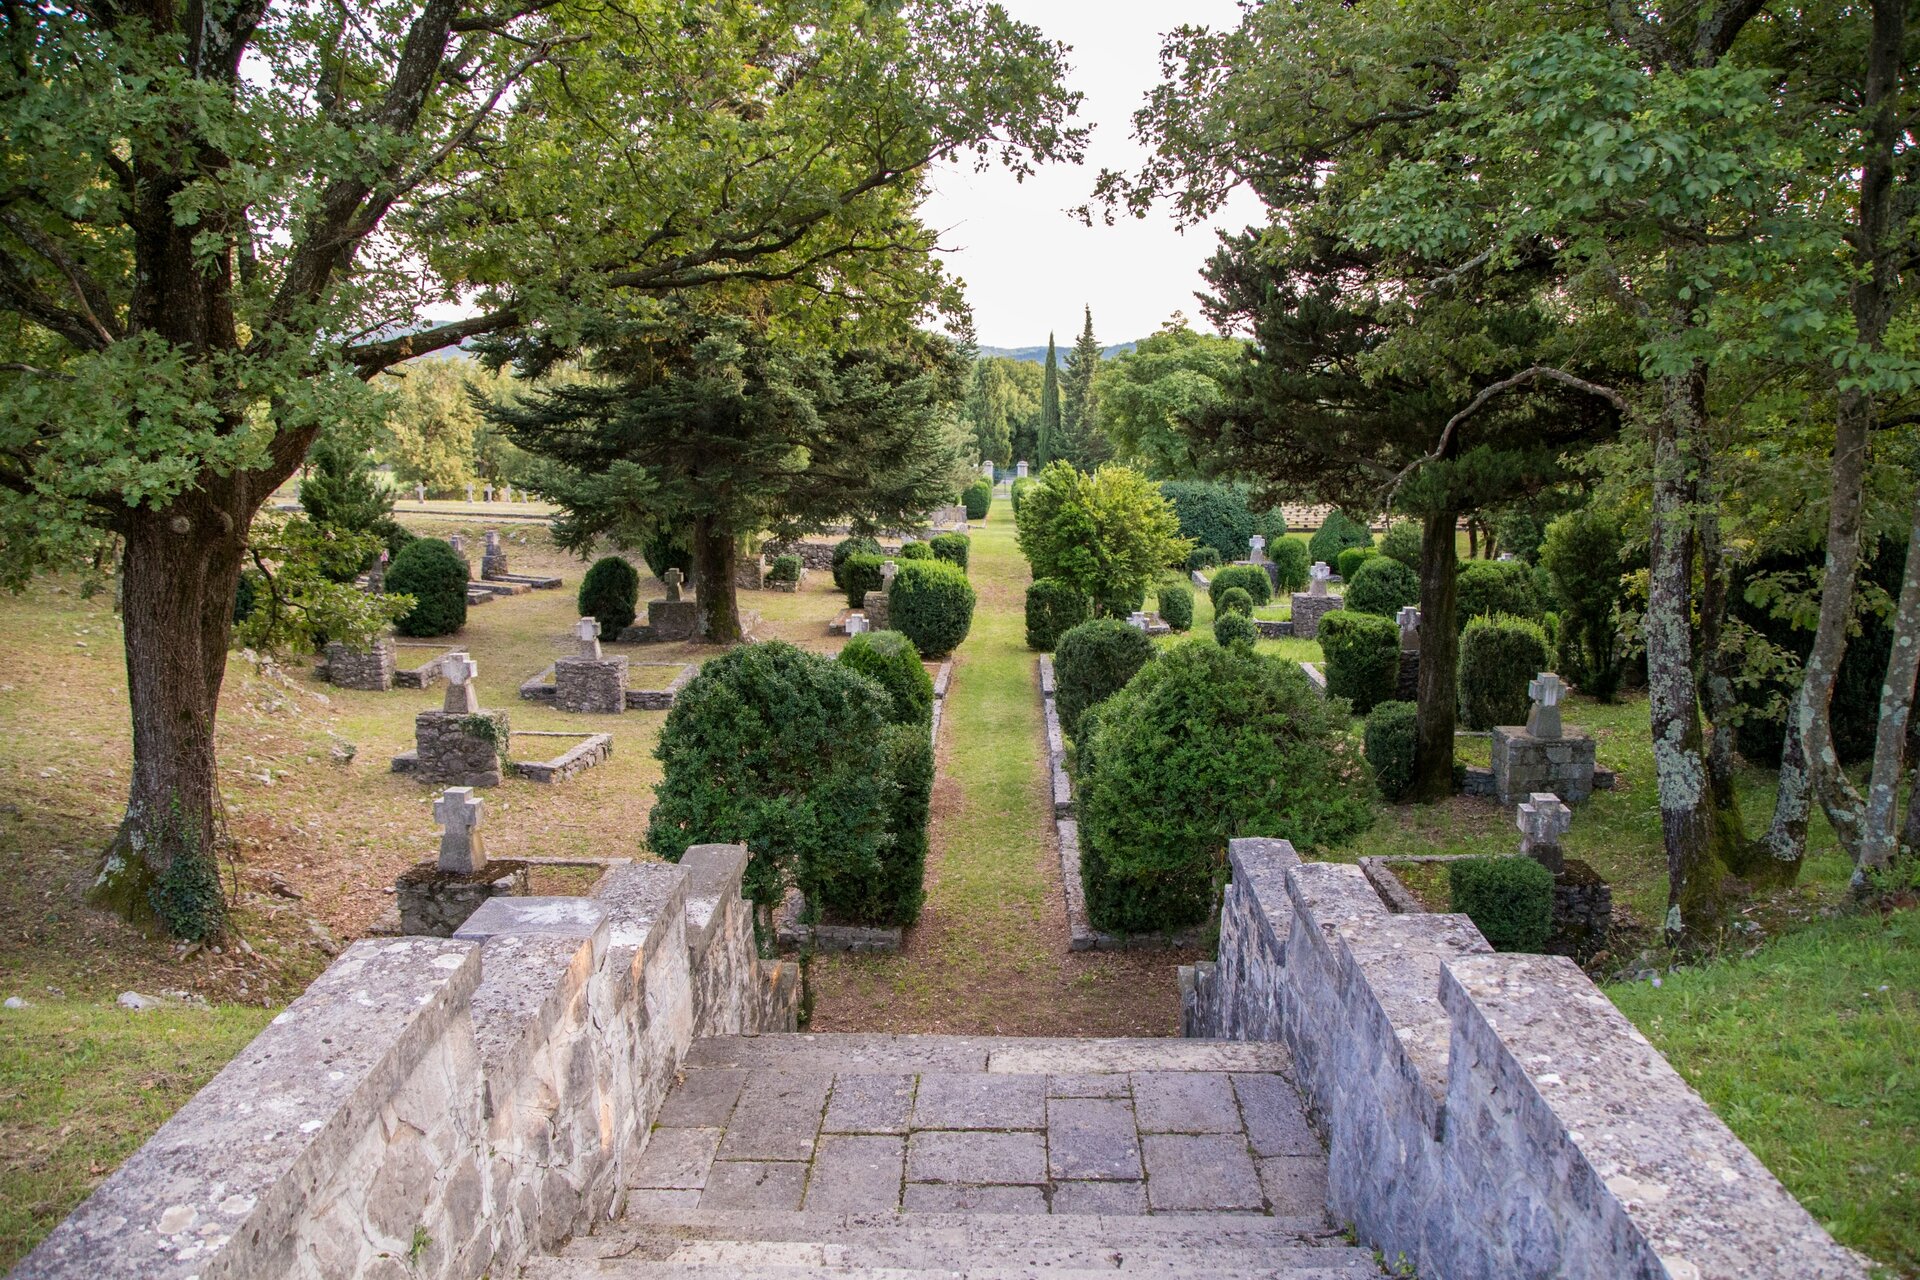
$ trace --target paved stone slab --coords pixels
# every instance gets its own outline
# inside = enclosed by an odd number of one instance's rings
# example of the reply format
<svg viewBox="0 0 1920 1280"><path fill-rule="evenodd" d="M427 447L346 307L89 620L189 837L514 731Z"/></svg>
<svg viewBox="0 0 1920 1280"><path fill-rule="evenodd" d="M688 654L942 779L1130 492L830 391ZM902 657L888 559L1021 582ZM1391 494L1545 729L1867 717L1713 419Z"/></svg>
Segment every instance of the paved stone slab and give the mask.
<svg viewBox="0 0 1920 1280"><path fill-rule="evenodd" d="M1053 1099L1048 1110L1048 1151L1050 1176L1055 1179L1108 1180L1136 1180L1142 1176L1138 1136L1131 1104L1124 1099L1096 1098Z"/></svg>
<svg viewBox="0 0 1920 1280"><path fill-rule="evenodd" d="M913 1129L990 1130L1042 1129L1046 1124L1046 1077L977 1073L925 1073L920 1078L913 1110Z"/></svg>
<svg viewBox="0 0 1920 1280"><path fill-rule="evenodd" d="M902 1134L906 1133L915 1093L915 1077L911 1075L847 1073L835 1076L822 1132L836 1133Z"/></svg>
<svg viewBox="0 0 1920 1280"><path fill-rule="evenodd" d="M662 1213L677 1213L696 1209L703 1193L698 1190L631 1189L627 1192L624 1202L624 1213L639 1216Z"/></svg>
<svg viewBox="0 0 1920 1280"><path fill-rule="evenodd" d="M1109 1073L1069 1074L1053 1075L1048 1078L1048 1097L1055 1098L1092 1097L1131 1098L1130 1078L1126 1073Z"/></svg>
<svg viewBox="0 0 1920 1280"><path fill-rule="evenodd" d="M808 1160L813 1155L815 1135L820 1124L831 1081L829 1076L757 1073L746 1080L719 1152L722 1160Z"/></svg>
<svg viewBox="0 0 1920 1280"><path fill-rule="evenodd" d="M909 1140L907 1175L910 1181L980 1184L1040 1184L1046 1182L1046 1157L1043 1135L1036 1132L974 1132L928 1131L914 1133Z"/></svg>
<svg viewBox="0 0 1920 1280"><path fill-rule="evenodd" d="M667 1097L656 1121L659 1126L710 1126L725 1127L747 1077L746 1071L734 1069L710 1069L688 1072Z"/></svg>
<svg viewBox="0 0 1920 1280"><path fill-rule="evenodd" d="M740 1067L761 1071L816 1073L959 1071L985 1071L991 1048L1006 1043L1004 1039L850 1033L810 1034L793 1033L774 1036L722 1036L697 1039L685 1059L688 1067ZM1258 1071L1258 1065L1235 1068Z"/></svg>
<svg viewBox="0 0 1920 1280"><path fill-rule="evenodd" d="M715 1157L723 1132L720 1128L661 1128L654 1131L630 1179L631 1187L647 1189L701 1189L705 1186L707 1172Z"/></svg>
<svg viewBox="0 0 1920 1280"><path fill-rule="evenodd" d="M800 1209L808 1167L801 1162L719 1161L711 1166L699 1203L700 1209L761 1210L792 1211Z"/></svg>
<svg viewBox="0 0 1920 1280"><path fill-rule="evenodd" d="M1257 1163L1260 1184L1273 1212L1278 1215L1298 1215L1324 1211L1327 1199L1327 1161L1321 1156L1282 1156L1259 1159Z"/></svg>
<svg viewBox="0 0 1920 1280"><path fill-rule="evenodd" d="M1041 1187L1018 1185L969 1185L922 1183L908 1183L905 1191L904 1208L911 1212L960 1212L1006 1214L1043 1214L1047 1212L1044 1192Z"/></svg>
<svg viewBox="0 0 1920 1280"><path fill-rule="evenodd" d="M1285 1045L1277 1042L1249 1042L1163 1038L1118 1038L1114 1039L1000 1041L992 1043L987 1069L997 1073L1032 1073L1063 1074L1160 1070L1230 1072L1291 1071L1292 1057Z"/></svg>
<svg viewBox="0 0 1920 1280"><path fill-rule="evenodd" d="M1154 1211L1259 1211L1263 1206L1263 1195L1256 1169L1240 1135L1195 1135L1148 1134L1141 1138L1148 1175L1149 1200Z"/></svg>
<svg viewBox="0 0 1920 1280"><path fill-rule="evenodd" d="M1224 1074L1176 1072L1142 1072L1133 1074L1132 1086L1141 1133L1239 1133L1242 1127L1238 1107L1229 1078Z"/></svg>
<svg viewBox="0 0 1920 1280"><path fill-rule="evenodd" d="M875 1211L895 1209L900 1203L906 1138L871 1135L830 1135L821 1137L807 1186L805 1208L810 1211Z"/></svg>
<svg viewBox="0 0 1920 1280"><path fill-rule="evenodd" d="M1290 1082L1279 1076L1269 1074L1241 1075L1232 1076L1249 1142L1256 1156L1323 1156L1323 1149L1309 1127L1298 1093Z"/></svg>
<svg viewBox="0 0 1920 1280"><path fill-rule="evenodd" d="M1095 1181L1068 1181L1055 1183L1051 1203L1052 1212L1057 1215L1105 1215L1134 1216L1147 1214L1149 1207L1146 1185L1141 1182Z"/></svg>

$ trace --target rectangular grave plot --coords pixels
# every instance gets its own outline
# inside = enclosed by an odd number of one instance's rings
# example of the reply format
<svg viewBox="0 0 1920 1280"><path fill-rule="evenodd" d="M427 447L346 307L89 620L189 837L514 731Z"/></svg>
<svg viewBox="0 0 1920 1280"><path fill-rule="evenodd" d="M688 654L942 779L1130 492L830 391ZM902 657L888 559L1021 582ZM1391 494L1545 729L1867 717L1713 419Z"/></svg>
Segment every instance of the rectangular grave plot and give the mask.
<svg viewBox="0 0 1920 1280"><path fill-rule="evenodd" d="M533 748L529 740L537 740L554 745L562 745L561 739L573 743L552 758L537 760L516 760L513 765L514 773L536 783L551 784L563 782L607 760L612 755L612 735L608 733L585 734L554 731L518 731L512 736L516 745L525 745L531 749L544 750L545 746Z"/></svg>

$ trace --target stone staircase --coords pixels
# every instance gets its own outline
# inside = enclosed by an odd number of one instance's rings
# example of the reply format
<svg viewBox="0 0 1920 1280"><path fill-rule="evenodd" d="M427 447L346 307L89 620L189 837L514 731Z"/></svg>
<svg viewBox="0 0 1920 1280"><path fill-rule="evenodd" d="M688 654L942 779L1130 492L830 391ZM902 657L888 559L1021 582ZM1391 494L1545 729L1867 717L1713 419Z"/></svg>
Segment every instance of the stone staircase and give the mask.
<svg viewBox="0 0 1920 1280"><path fill-rule="evenodd" d="M1382 1276L1371 1252L1349 1246L1326 1215L1326 1154L1305 1120L1285 1047L1269 1043L1159 1039L1101 1040L770 1034L699 1039L660 1111L645 1154L627 1178L622 1216L523 1267L522 1280L760 1277L796 1280L964 1275L977 1277L1198 1276L1323 1280Z"/></svg>

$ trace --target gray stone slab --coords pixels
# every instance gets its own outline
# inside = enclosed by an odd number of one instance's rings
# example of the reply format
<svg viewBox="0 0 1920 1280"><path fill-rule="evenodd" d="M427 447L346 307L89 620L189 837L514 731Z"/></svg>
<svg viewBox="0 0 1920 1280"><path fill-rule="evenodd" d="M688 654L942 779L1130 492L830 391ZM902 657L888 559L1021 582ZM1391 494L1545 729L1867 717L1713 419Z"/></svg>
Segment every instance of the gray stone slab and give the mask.
<svg viewBox="0 0 1920 1280"><path fill-rule="evenodd" d="M846 1033L764 1036L720 1036L698 1039L688 1053L686 1065L739 1067L757 1070L831 1074L942 1071L985 1071L990 1051L1005 1041L981 1038ZM1250 1065L1236 1069L1257 1070L1266 1068Z"/></svg>
<svg viewBox="0 0 1920 1280"><path fill-rule="evenodd" d="M1047 1212L1044 1190L1038 1186L1016 1185L973 1185L922 1183L910 1183L906 1185L903 1208L910 1212L1022 1214L1043 1214Z"/></svg>
<svg viewBox="0 0 1920 1280"><path fill-rule="evenodd" d="M1049 1175L1056 1180L1138 1180L1142 1175L1138 1134L1135 1128L1132 1104L1123 1099L1101 1098L1052 1099L1048 1107L1048 1141Z"/></svg>
<svg viewBox="0 0 1920 1280"><path fill-rule="evenodd" d="M993 1072L1061 1074L1127 1071L1203 1071L1226 1072L1291 1071L1292 1057L1285 1045L1279 1043L1160 1038L1128 1038L1120 1039L1052 1040L993 1043L987 1069Z"/></svg>
<svg viewBox="0 0 1920 1280"><path fill-rule="evenodd" d="M1106 1073L1063 1074L1050 1076L1048 1080L1048 1097L1053 1098L1131 1098L1130 1076L1122 1072Z"/></svg>
<svg viewBox="0 0 1920 1280"><path fill-rule="evenodd" d="M1040 1184L1046 1182L1046 1156L1043 1135L1036 1132L925 1131L912 1134L908 1150L908 1179L914 1182L944 1182L978 1184Z"/></svg>
<svg viewBox="0 0 1920 1280"><path fill-rule="evenodd" d="M1279 1156L1256 1161L1260 1184L1273 1213L1292 1216L1325 1211L1328 1187L1327 1161L1321 1156Z"/></svg>
<svg viewBox="0 0 1920 1280"><path fill-rule="evenodd" d="M827 1135L820 1139L806 1191L805 1208L809 1211L860 1212L890 1210L900 1205L906 1138L872 1135Z"/></svg>
<svg viewBox="0 0 1920 1280"><path fill-rule="evenodd" d="M718 1161L711 1166L699 1203L701 1209L793 1211L800 1209L809 1166L802 1162Z"/></svg>
<svg viewBox="0 0 1920 1280"><path fill-rule="evenodd" d="M1242 1128L1239 1111L1228 1075L1197 1072L1138 1072L1131 1079L1140 1132L1146 1133L1240 1133Z"/></svg>
<svg viewBox="0 0 1920 1280"><path fill-rule="evenodd" d="M1055 1183L1051 1203L1052 1212L1057 1215L1093 1215L1134 1216L1147 1214L1149 1207L1146 1185L1142 1182L1092 1181L1068 1181Z"/></svg>
<svg viewBox="0 0 1920 1280"><path fill-rule="evenodd" d="M589 938L606 930L609 914L605 906L591 898L575 897L504 896L487 899L453 935L457 939L477 942L504 935Z"/></svg>
<svg viewBox="0 0 1920 1280"><path fill-rule="evenodd" d="M705 1186L708 1168L713 1162L724 1131L716 1127L696 1128L661 1128L654 1131L642 1156L629 1179L632 1188L660 1190L699 1190Z"/></svg>
<svg viewBox="0 0 1920 1280"><path fill-rule="evenodd" d="M710 1126L725 1128L748 1075L744 1070L720 1068L687 1072L668 1095L656 1120L659 1126Z"/></svg>
<svg viewBox="0 0 1920 1280"><path fill-rule="evenodd" d="M907 1074L878 1074L848 1073L835 1076L822 1132L835 1133L906 1134L915 1094L915 1077Z"/></svg>
<svg viewBox="0 0 1920 1280"><path fill-rule="evenodd" d="M1232 1077L1250 1147L1258 1157L1291 1156L1320 1156L1325 1153L1308 1124L1300 1098L1293 1085L1282 1077L1271 1074L1240 1074Z"/></svg>
<svg viewBox="0 0 1920 1280"><path fill-rule="evenodd" d="M1142 1137L1151 1207L1157 1212L1178 1211L1198 1212L1259 1211L1265 1202L1256 1169L1240 1135L1149 1134Z"/></svg>
<svg viewBox="0 0 1920 1280"><path fill-rule="evenodd" d="M810 1160L830 1085L830 1076L770 1073L756 1073L745 1082L720 1150L721 1160Z"/></svg>
<svg viewBox="0 0 1920 1280"><path fill-rule="evenodd" d="M631 1189L627 1192L623 1205L624 1213L638 1216L661 1213L678 1213L696 1209L703 1193L698 1190Z"/></svg>
<svg viewBox="0 0 1920 1280"><path fill-rule="evenodd" d="M928 1073L921 1075L914 1104L912 1124L914 1129L986 1130L1042 1129L1046 1124L1046 1077L1038 1075L1016 1075L977 1073Z"/></svg>

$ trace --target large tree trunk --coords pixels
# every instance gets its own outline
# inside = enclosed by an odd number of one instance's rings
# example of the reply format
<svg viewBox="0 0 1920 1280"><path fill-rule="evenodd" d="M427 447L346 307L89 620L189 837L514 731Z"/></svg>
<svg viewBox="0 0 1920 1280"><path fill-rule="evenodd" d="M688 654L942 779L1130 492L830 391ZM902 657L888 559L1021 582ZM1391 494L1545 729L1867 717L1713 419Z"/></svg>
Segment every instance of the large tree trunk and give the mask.
<svg viewBox="0 0 1920 1280"><path fill-rule="evenodd" d="M1452 795L1457 695L1458 629L1455 622L1457 571L1456 528L1457 512L1448 509L1423 516L1419 630L1421 650L1417 688L1417 743L1413 797L1420 802L1438 801Z"/></svg>
<svg viewBox="0 0 1920 1280"><path fill-rule="evenodd" d="M1871 889L1871 875L1885 871L1898 856L1900 841L1897 837L1898 791L1905 768L1911 710L1920 660L1920 498L1916 499L1901 590L1892 620L1893 642L1884 678L1877 725L1875 749L1852 885L1857 892ZM1910 799L1905 842L1911 851L1919 820Z"/></svg>
<svg viewBox="0 0 1920 1280"><path fill-rule="evenodd" d="M713 520L695 520L692 534L694 566L697 581L695 638L705 643L730 644L743 640L735 585L736 543L731 535L717 529Z"/></svg>

